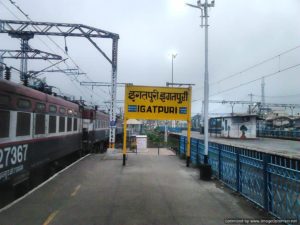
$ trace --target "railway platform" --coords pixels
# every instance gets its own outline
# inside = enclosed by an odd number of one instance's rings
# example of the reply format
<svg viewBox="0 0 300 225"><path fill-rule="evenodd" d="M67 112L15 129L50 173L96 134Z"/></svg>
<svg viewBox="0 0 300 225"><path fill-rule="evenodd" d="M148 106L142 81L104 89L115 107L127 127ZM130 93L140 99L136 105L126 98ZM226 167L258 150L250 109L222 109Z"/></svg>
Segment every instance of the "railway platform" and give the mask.
<svg viewBox="0 0 300 225"><path fill-rule="evenodd" d="M216 225L225 224L227 219L258 219L269 218L264 212L258 209L251 203L228 189L217 181L206 182L199 180L199 171L195 168L187 168L184 161L175 156L172 151L165 149L160 149L160 156L157 155L157 149L151 149L141 154L129 153L126 167L122 167L122 154L108 155L89 155L54 177L35 191L0 211L0 225L37 225L41 224L48 225L137 225ZM227 224L235 224L229 222Z"/></svg>
<svg viewBox="0 0 300 225"><path fill-rule="evenodd" d="M255 139L250 139L224 138L218 137L212 133L209 137L209 141L212 142L221 144L231 146L253 150L270 154L273 154L289 158L296 159L300 159L300 141L296 140L287 140L271 138L263 138L259 137ZM191 137L200 140L204 140L204 136L198 132L192 131L191 133ZM182 131L181 133L171 133L174 135L183 136L187 136L186 131Z"/></svg>

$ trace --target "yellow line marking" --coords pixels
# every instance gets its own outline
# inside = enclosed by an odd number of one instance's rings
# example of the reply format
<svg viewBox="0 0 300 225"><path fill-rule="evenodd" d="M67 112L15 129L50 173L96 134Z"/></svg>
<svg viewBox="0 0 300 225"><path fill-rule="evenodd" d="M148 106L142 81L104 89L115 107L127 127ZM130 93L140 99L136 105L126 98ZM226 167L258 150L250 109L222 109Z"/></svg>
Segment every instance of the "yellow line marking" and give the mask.
<svg viewBox="0 0 300 225"><path fill-rule="evenodd" d="M78 185L75 189L71 194L72 197L74 197L77 193L81 187L81 185Z"/></svg>
<svg viewBox="0 0 300 225"><path fill-rule="evenodd" d="M57 210L53 212L48 216L47 220L42 224L45 225L49 225L51 222L55 217L59 211Z"/></svg>

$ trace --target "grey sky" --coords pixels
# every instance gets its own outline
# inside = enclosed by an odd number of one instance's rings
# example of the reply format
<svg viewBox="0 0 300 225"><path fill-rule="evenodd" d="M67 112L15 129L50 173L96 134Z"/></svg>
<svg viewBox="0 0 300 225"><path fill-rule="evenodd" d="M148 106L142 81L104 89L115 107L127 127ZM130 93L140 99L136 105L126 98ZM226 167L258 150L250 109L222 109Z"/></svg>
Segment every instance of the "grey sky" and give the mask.
<svg viewBox="0 0 300 225"><path fill-rule="evenodd" d="M14 0L34 21L81 23L120 34L118 66L118 81L144 85L154 85L163 86L166 82L171 80L171 62L170 51L175 50L179 53L174 62L174 82L195 83L193 94L193 99L201 99L203 95L204 53L204 30L200 28L200 11L186 6L182 8L178 6L181 0L130 0L126 1L116 0L85 0L53 0L49 1L31 0ZM209 54L210 82L214 82L291 48L300 45L300 0L216 0L216 6L210 10L209 26ZM67 43L70 55L76 62L88 75L93 81L110 81L111 71L109 64L86 39L67 38ZM266 102L299 103L300 96L299 83L300 83L298 67L266 79ZM213 86L209 89L211 94L230 88L278 70L300 63L300 47L294 51L259 67ZM64 92L78 96L82 95L87 100L91 101L90 92L73 82L63 74L47 74L48 84L57 86ZM249 100L249 93L255 94L254 100L259 100L260 90L260 81L211 97L210 99ZM19 19L26 20L13 6L8 0L0 0L0 19L16 19L4 6L8 7ZM19 42L1 33L0 38L0 48L19 49ZM58 54L63 54L46 37L36 38L29 43L34 47L47 51L51 51L41 43L40 39L44 40ZM101 105L103 100L109 100L108 87L101 90L95 90L96 95L91 99ZM98 40L99 45L110 55L111 49L111 41ZM218 105L210 105L211 111L220 112L229 112L231 108ZM30 70L43 68L48 63L31 61L29 65ZM201 112L201 101L193 103L193 113ZM118 99L123 99L124 88L119 88L118 93ZM64 49L64 42L62 38L52 38L59 43ZM19 67L19 63L10 59L9 63ZM80 81L85 81L86 77L81 77ZM196 0L187 2L196 4ZM270 97L296 95L287 97ZM72 62L67 63L72 67Z"/></svg>

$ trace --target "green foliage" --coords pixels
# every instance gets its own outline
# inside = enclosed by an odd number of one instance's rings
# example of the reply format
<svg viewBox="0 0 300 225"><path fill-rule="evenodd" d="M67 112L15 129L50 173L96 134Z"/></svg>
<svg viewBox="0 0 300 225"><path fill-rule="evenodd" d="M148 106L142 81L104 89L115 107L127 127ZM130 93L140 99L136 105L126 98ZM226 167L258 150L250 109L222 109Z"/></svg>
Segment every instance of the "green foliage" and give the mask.
<svg viewBox="0 0 300 225"><path fill-rule="evenodd" d="M163 141L163 136L159 129L160 128L154 128L156 129L148 130L145 132L148 138L151 142L157 144L155 145L160 146Z"/></svg>

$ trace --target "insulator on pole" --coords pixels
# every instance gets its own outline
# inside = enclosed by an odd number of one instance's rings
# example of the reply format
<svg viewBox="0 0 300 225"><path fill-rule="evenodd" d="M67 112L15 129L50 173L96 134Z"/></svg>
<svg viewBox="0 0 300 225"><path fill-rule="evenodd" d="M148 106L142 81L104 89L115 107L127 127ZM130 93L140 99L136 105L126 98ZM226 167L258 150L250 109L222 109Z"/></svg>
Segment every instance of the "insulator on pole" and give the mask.
<svg viewBox="0 0 300 225"><path fill-rule="evenodd" d="M65 53L68 54L68 49L67 45L66 36L64 36L65 46Z"/></svg>
<svg viewBox="0 0 300 225"><path fill-rule="evenodd" d="M5 78L6 80L10 80L11 78L11 68L9 67L5 67Z"/></svg>

